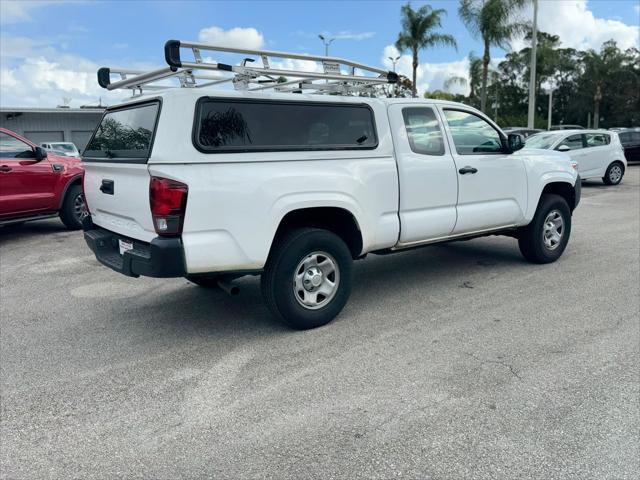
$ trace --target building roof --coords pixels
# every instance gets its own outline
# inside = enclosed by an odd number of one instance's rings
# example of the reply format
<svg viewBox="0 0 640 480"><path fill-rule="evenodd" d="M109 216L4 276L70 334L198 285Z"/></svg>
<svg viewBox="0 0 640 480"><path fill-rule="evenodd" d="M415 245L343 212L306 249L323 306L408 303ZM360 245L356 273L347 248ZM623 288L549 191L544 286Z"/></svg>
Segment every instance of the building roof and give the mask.
<svg viewBox="0 0 640 480"><path fill-rule="evenodd" d="M75 108L55 108L11 107L0 107L0 113L102 113L106 107L97 107Z"/></svg>

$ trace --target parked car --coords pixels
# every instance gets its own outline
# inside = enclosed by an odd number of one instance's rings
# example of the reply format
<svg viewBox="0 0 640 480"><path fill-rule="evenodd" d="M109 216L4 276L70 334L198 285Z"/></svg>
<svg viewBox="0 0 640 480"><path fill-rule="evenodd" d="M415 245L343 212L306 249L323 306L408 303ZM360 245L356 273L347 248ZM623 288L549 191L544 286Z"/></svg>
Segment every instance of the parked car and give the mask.
<svg viewBox="0 0 640 480"><path fill-rule="evenodd" d="M233 91L207 91L183 88L159 92L109 107L83 154L86 171L84 185L90 216L84 222L86 242L101 263L127 276L184 277L201 286L219 285L229 291L231 280L244 275L262 275L262 292L270 312L294 328L312 328L328 323L343 309L352 288L352 262L370 253L385 254L446 241L498 234L516 237L524 258L536 263L551 263L561 256L569 240L572 213L580 199L580 181L565 152L520 150L524 143L522 135L507 135L483 113L463 104L426 99L395 99Z"/></svg>
<svg viewBox="0 0 640 480"><path fill-rule="evenodd" d="M618 136L624 150L625 157L628 162L635 161L640 161L640 128L636 128L632 129L625 129L618 132Z"/></svg>
<svg viewBox="0 0 640 480"><path fill-rule="evenodd" d="M82 188L83 167L79 158L59 156L45 150L13 132L4 128L0 128L0 226L59 216L68 229L81 229L81 222L86 211Z"/></svg>
<svg viewBox="0 0 640 480"><path fill-rule="evenodd" d="M521 135L525 138L527 138L531 136L544 131L545 130L537 129L530 129L522 127L508 127L502 130L507 134L516 133Z"/></svg>
<svg viewBox="0 0 640 480"><path fill-rule="evenodd" d="M572 125L566 124L568 125L552 125L550 129L550 130L554 131L555 130L579 130L584 129L584 127L577 125Z"/></svg>
<svg viewBox="0 0 640 480"><path fill-rule="evenodd" d="M572 160L576 163L581 179L588 179L601 178L606 185L616 185L620 183L626 170L627 164L622 146L616 132L597 130L575 130L573 131L562 131L542 133L532 137L526 141L525 149L543 149L554 150L568 153Z"/></svg>
<svg viewBox="0 0 640 480"><path fill-rule="evenodd" d="M49 142L45 143L42 143L39 145L49 151L63 152L65 156L80 157L80 153L75 144L71 142Z"/></svg>

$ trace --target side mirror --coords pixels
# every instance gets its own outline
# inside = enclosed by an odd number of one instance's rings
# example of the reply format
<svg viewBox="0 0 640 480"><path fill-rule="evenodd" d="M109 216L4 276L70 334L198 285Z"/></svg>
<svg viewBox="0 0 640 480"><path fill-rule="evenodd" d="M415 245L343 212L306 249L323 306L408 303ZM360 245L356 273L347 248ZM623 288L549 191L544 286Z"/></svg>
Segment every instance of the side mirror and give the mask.
<svg viewBox="0 0 640 480"><path fill-rule="evenodd" d="M508 135L507 141L509 152L512 153L523 148L525 144L524 137L520 134L512 133Z"/></svg>
<svg viewBox="0 0 640 480"><path fill-rule="evenodd" d="M37 146L36 146L34 150L34 157L37 161L41 161L47 158L47 151L41 147Z"/></svg>
<svg viewBox="0 0 640 480"><path fill-rule="evenodd" d="M567 152L571 150L571 148L569 146L565 145L561 145L555 150L562 152Z"/></svg>

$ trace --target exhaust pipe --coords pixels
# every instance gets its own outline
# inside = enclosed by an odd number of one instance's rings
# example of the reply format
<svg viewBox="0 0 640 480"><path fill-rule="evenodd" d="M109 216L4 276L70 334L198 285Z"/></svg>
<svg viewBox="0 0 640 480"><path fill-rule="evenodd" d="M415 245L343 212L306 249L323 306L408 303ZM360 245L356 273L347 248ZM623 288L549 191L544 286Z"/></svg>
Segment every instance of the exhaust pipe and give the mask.
<svg viewBox="0 0 640 480"><path fill-rule="evenodd" d="M239 294L240 290L239 286L232 284L231 282L221 278L222 279L218 279L217 283L219 287L229 295L231 296L235 296Z"/></svg>

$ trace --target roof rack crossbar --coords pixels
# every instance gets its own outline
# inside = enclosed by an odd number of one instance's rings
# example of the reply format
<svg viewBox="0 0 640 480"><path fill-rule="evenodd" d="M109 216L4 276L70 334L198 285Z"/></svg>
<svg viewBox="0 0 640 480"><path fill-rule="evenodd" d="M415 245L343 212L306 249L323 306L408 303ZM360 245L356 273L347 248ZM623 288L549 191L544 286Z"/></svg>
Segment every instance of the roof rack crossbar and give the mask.
<svg viewBox="0 0 640 480"><path fill-rule="evenodd" d="M173 40L168 40L165 45L165 57L168 67L145 72L136 70L101 68L98 72L98 83L107 90L128 89L141 93L145 89L153 90L172 87L152 84L172 77L177 78L181 87L201 88L228 82L232 82L235 89L253 91L274 88L278 91L289 91L314 90L318 93L338 93L347 94L368 89L372 92L375 85L398 83L398 75L393 72L337 57L321 56L266 50L247 49ZM227 54L239 54L256 56L261 59L262 66L253 65L254 59L246 57L240 64L234 65L218 62L203 56L203 52L221 52ZM269 57L316 63L313 69L277 68L279 62ZM191 50L194 60L182 60L181 49ZM219 76L200 73L204 71L217 71L224 74ZM120 76L119 80L111 82L111 74ZM287 88L297 83L301 86Z"/></svg>
<svg viewBox="0 0 640 480"><path fill-rule="evenodd" d="M388 75L389 71L379 68L337 57L319 56L278 51L250 49L239 48L205 44L201 43L180 41L176 40L169 40L164 49L170 49L173 55L166 60L170 66L181 67L180 48L204 50L241 54L253 55L263 57L267 57L286 58L294 60L303 60L317 62L327 62L347 66L366 71L383 75ZM172 60L170 64L169 58Z"/></svg>

